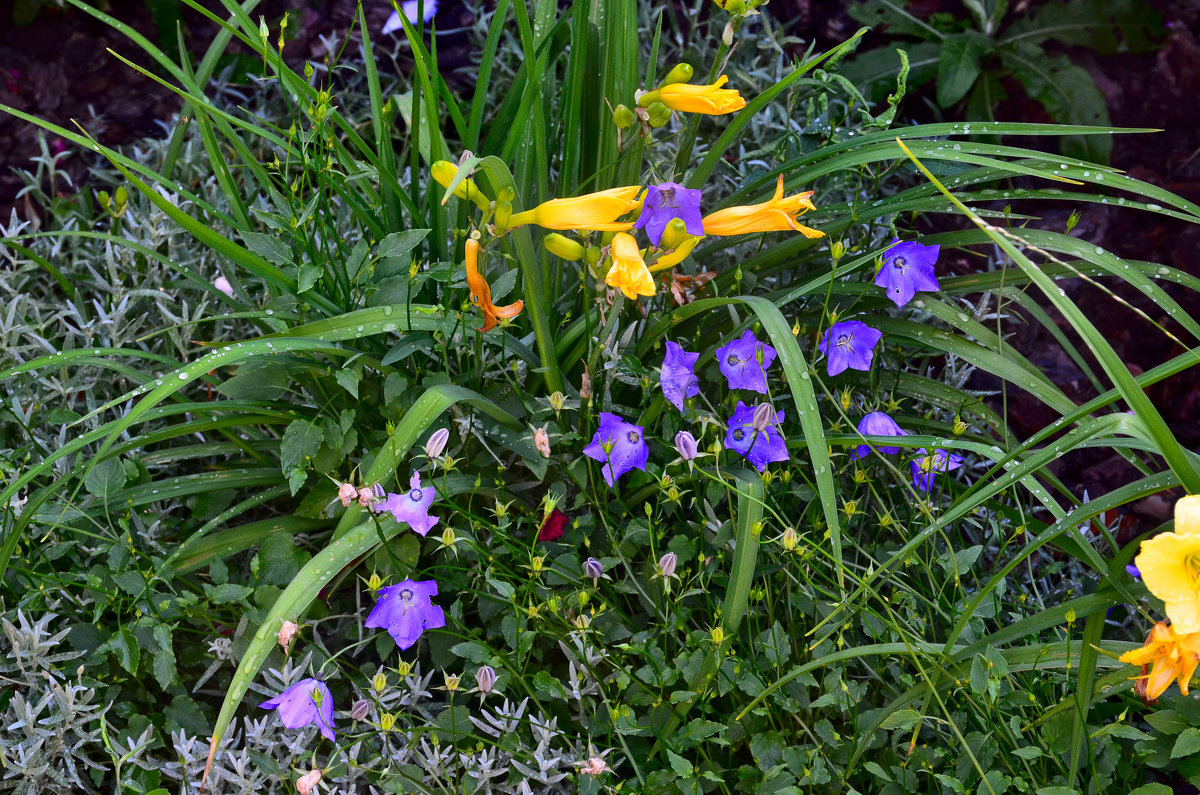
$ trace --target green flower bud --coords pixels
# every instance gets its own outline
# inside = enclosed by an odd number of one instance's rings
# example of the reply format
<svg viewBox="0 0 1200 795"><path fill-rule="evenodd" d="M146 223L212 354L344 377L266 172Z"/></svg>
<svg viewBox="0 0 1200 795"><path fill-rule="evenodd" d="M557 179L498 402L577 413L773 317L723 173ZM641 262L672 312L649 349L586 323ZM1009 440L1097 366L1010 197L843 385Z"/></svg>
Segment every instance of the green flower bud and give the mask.
<svg viewBox="0 0 1200 795"><path fill-rule="evenodd" d="M583 245L563 235L556 233L552 233L543 238L543 244L547 251L562 259L573 262L578 261L584 257L586 251Z"/></svg>
<svg viewBox="0 0 1200 795"><path fill-rule="evenodd" d="M613 115L613 121L616 126L621 129L626 129L632 126L636 122L636 117L632 110L623 104L619 104L614 110Z"/></svg>
<svg viewBox="0 0 1200 795"><path fill-rule="evenodd" d="M647 109L648 117L648 121L651 127L660 128L666 125L669 121L671 117L671 110L665 104L656 101L650 104Z"/></svg>
<svg viewBox="0 0 1200 795"><path fill-rule="evenodd" d="M678 83L686 83L690 81L694 72L692 65L682 63L677 65L668 73L658 87L660 88L667 85Z"/></svg>

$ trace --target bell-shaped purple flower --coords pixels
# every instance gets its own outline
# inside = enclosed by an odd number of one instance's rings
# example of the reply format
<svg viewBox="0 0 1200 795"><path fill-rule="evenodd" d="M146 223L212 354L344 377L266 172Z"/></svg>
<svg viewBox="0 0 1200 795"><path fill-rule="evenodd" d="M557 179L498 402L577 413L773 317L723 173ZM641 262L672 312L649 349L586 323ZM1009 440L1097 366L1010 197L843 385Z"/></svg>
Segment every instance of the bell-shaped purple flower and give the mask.
<svg viewBox="0 0 1200 795"><path fill-rule="evenodd" d="M725 445L744 457L762 473L770 462L785 461L789 459L785 440L778 426L784 419L783 411L775 412L773 420L762 430L756 430L754 423L755 407L748 406L739 400L737 408L729 421Z"/></svg>
<svg viewBox="0 0 1200 795"><path fill-rule="evenodd" d="M683 219L687 233L696 236L702 236L704 231L700 206L702 192L698 189L689 189L671 182L647 186L647 193L642 212L633 228L644 229L652 245L658 246L667 224L674 218Z"/></svg>
<svg viewBox="0 0 1200 795"><path fill-rule="evenodd" d="M914 241L900 242L896 239L885 255L884 264L876 276L875 285L886 288L888 297L899 307L906 305L914 296L916 291L936 291L940 289L934 267L940 252L940 245L927 246Z"/></svg>
<svg viewBox="0 0 1200 795"><path fill-rule="evenodd" d="M864 435L891 436L898 436L909 435L907 431L903 430L891 417L881 412L871 412L863 417L857 427L858 432ZM867 456L871 449L869 445L863 444L857 446L851 453L852 459L860 459ZM876 446L876 450L881 453L890 454L898 453L900 448L896 446Z"/></svg>
<svg viewBox="0 0 1200 795"><path fill-rule="evenodd" d="M948 472L960 467L963 462L962 456L939 449L935 450L933 454L929 454L926 449L922 448L916 451L916 458L910 462L910 470L912 475L914 490L928 492L932 487L935 474L941 472Z"/></svg>
<svg viewBox="0 0 1200 795"><path fill-rule="evenodd" d="M676 343L667 340L665 354L660 377L661 388L667 400L682 412L684 408L684 399L700 394L698 378L693 370L700 353L689 353Z"/></svg>
<svg viewBox="0 0 1200 795"><path fill-rule="evenodd" d="M397 521L407 523L413 531L425 536L440 520L436 517L431 517L428 512L436 497L436 490L432 484L422 489L419 472L413 472L410 482L410 491L402 494L389 493L386 499L378 503L377 511L390 511Z"/></svg>
<svg viewBox="0 0 1200 795"><path fill-rule="evenodd" d="M648 458L648 444L644 441L644 427L625 422L617 415L601 411L599 427L591 442L583 451L586 456L603 463L602 474L607 484L611 487L625 473L636 468L644 471Z"/></svg>
<svg viewBox="0 0 1200 795"><path fill-rule="evenodd" d="M378 600L364 625L371 628L385 628L395 641L401 650L406 650L414 645L424 630L445 627L444 609L431 603L431 597L437 595L438 589L435 580L415 581L410 579L379 590Z"/></svg>
<svg viewBox="0 0 1200 795"><path fill-rule="evenodd" d="M776 358L777 352L772 346L759 342L751 330L746 330L741 338L732 341L716 350L716 354L721 372L726 375L730 389L745 389L767 394L766 371Z"/></svg>
<svg viewBox="0 0 1200 795"><path fill-rule="evenodd" d="M322 735L331 741L336 741L336 732L333 721L333 698L327 686L323 681L313 678L304 678L273 698L261 703L260 707L268 710L277 709L283 725L290 729L301 728L316 723Z"/></svg>
<svg viewBox="0 0 1200 795"><path fill-rule="evenodd" d="M834 324L826 333L817 347L827 356L827 371L830 376L836 376L848 368L866 371L870 371L874 348L882 337L882 332L876 330L859 321L850 320Z"/></svg>

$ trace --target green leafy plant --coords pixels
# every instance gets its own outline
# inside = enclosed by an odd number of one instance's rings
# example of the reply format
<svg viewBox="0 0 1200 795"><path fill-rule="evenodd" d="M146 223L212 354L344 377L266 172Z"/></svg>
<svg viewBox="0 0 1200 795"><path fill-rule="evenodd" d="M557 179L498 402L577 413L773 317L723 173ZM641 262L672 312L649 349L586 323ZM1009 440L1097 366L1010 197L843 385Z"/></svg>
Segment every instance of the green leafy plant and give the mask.
<svg viewBox="0 0 1200 795"><path fill-rule="evenodd" d="M1141 0L1035 3L1023 12L1011 11L1007 0L974 0L964 3L970 17L958 18L942 13L926 21L916 17L904 0L869 0L850 4L849 11L859 21L876 27L894 40L886 46L861 53L842 72L848 79L873 98L886 88L889 73L895 69L892 51L903 47L911 64L911 85L936 84L936 104L947 109L962 103L967 121L995 121L995 110L1016 83L1058 123L1107 126L1110 122L1106 100L1090 74L1054 45L1086 47L1102 55L1145 52L1155 48L1163 33L1162 16ZM1063 142L1064 154L1101 163L1108 163L1113 142L1107 136L1067 137Z"/></svg>

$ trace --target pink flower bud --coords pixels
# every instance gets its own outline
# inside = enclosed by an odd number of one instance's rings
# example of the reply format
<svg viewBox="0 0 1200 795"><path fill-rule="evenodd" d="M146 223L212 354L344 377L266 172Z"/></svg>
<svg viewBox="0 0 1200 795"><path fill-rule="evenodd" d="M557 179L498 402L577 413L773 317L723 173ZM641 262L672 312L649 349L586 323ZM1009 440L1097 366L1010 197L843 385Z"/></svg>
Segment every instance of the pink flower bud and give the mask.
<svg viewBox="0 0 1200 795"><path fill-rule="evenodd" d="M584 571L585 575L593 580L594 587L598 580L603 574L603 566L598 560L593 557L589 557L584 564Z"/></svg>
<svg viewBox="0 0 1200 795"><path fill-rule="evenodd" d="M752 426L756 431L761 432L766 431L775 421L776 413L772 406L768 403L759 403L754 410L752 420Z"/></svg>
<svg viewBox="0 0 1200 795"><path fill-rule="evenodd" d="M225 294L232 297L234 292L231 284L225 276L219 276L213 281L213 286L220 291Z"/></svg>
<svg viewBox="0 0 1200 795"><path fill-rule="evenodd" d="M348 507L358 496L358 491L354 485L350 483L344 483L339 485L338 494L338 498L344 507Z"/></svg>
<svg viewBox="0 0 1200 795"><path fill-rule="evenodd" d="M608 767L606 762L601 756L593 756L587 760L585 764L580 769L581 774L593 776L598 776L607 771Z"/></svg>
<svg viewBox="0 0 1200 795"><path fill-rule="evenodd" d="M475 674L477 684L477 688L480 693L486 694L492 692L496 682L497 676L495 670L491 667L485 665L478 669Z"/></svg>
<svg viewBox="0 0 1200 795"><path fill-rule="evenodd" d="M698 453L698 445L696 440L690 432L686 431L681 431L676 434L674 441L677 451L682 459L689 462L695 459Z"/></svg>
<svg viewBox="0 0 1200 795"><path fill-rule="evenodd" d="M303 795L307 795L316 790L318 784L322 778L321 770L314 769L297 779L296 783L297 791Z"/></svg>
<svg viewBox="0 0 1200 795"><path fill-rule="evenodd" d="M536 448L543 457L549 457L551 453L548 434L544 428L537 428L534 434L534 443Z"/></svg>
<svg viewBox="0 0 1200 795"><path fill-rule="evenodd" d="M289 620L284 620L277 637L279 645L281 646L285 653L288 653L290 642L299 629L299 625Z"/></svg>
<svg viewBox="0 0 1200 795"><path fill-rule="evenodd" d="M676 554L672 552L668 552L661 557L658 563L659 571L663 578L670 578L674 576L677 565L678 559Z"/></svg>
<svg viewBox="0 0 1200 795"><path fill-rule="evenodd" d="M439 457L445 451L449 437L449 430L446 428L441 428L436 431L430 436L425 445L425 450L427 457L431 459Z"/></svg>
<svg viewBox="0 0 1200 795"><path fill-rule="evenodd" d="M353 720L357 722L361 722L365 720L369 714L371 703L364 699L360 699L353 704L350 713Z"/></svg>

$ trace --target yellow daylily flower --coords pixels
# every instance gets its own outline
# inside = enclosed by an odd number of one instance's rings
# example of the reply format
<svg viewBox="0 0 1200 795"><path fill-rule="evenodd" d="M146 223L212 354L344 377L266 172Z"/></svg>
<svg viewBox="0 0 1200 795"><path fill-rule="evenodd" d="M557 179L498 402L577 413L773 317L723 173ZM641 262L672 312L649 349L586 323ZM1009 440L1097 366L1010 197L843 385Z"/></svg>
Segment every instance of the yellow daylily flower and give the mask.
<svg viewBox="0 0 1200 795"><path fill-rule="evenodd" d="M787 197L783 196L784 184L782 173L778 179L775 194L769 201L754 205L729 207L712 213L703 218L704 232L709 235L726 236L772 231L797 231L809 238L823 237L824 233L797 223L796 218L804 212L816 209L809 198L814 192L809 191Z"/></svg>
<svg viewBox="0 0 1200 795"><path fill-rule="evenodd" d="M452 194L458 197L472 201L480 210L487 212L490 208L490 200L485 196L472 179L466 178L459 182ZM437 161L431 167L431 173L434 179L445 188L449 186L458 170L457 166L448 161ZM441 204L445 205L449 197L448 195L443 198Z"/></svg>
<svg viewBox="0 0 1200 795"><path fill-rule="evenodd" d="M617 218L633 210L637 204L637 196L643 189L639 186L626 186L570 198L549 200L532 209L511 215L510 228L533 223L546 229L563 230L582 229L600 231L625 231L633 227L633 222L616 222Z"/></svg>
<svg viewBox="0 0 1200 795"><path fill-rule="evenodd" d="M643 94L638 101L639 106L647 107L656 101L675 111L713 115L722 115L738 111L746 106L746 100L735 90L721 88L728 82L728 77L722 74L713 85L695 85L684 83L673 83Z"/></svg>
<svg viewBox="0 0 1200 795"><path fill-rule="evenodd" d="M523 310L523 300L506 306L499 307L493 306L489 284L478 269L480 246L475 239L467 239L465 246L466 277L473 302L479 307L484 317L484 325L477 330L484 332L490 331L497 325L498 319L508 319L514 317Z"/></svg>
<svg viewBox="0 0 1200 795"><path fill-rule="evenodd" d="M644 261L635 238L626 233L622 232L615 235L610 248L612 264L605 278L608 285L621 291L628 299L635 300L639 295L652 296L657 292L652 277Z"/></svg>
<svg viewBox="0 0 1200 795"><path fill-rule="evenodd" d="M1142 681L1138 688L1148 702L1155 701L1163 694L1173 681L1177 680L1182 694L1188 696L1188 686L1200 660L1200 633L1179 634L1162 622L1154 624L1144 647L1125 653L1119 658L1121 662L1142 666Z"/></svg>
<svg viewBox="0 0 1200 795"><path fill-rule="evenodd" d="M1175 506L1175 527L1173 532L1160 534L1143 543L1134 564L1139 570L1147 589L1165 603L1165 610L1175 632L1183 634L1200 633L1200 496L1187 496L1180 499Z"/></svg>

